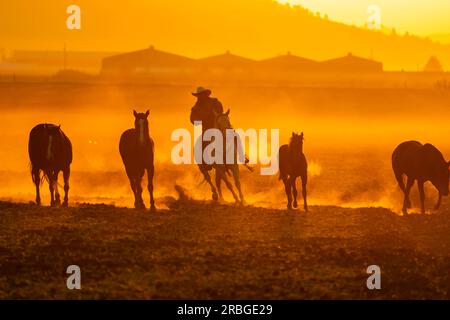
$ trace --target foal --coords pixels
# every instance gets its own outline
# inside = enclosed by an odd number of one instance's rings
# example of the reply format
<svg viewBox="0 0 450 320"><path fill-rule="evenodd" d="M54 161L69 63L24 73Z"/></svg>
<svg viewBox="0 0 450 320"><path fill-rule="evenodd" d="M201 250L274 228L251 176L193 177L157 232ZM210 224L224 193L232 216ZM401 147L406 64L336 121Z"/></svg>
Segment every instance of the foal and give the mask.
<svg viewBox="0 0 450 320"><path fill-rule="evenodd" d="M282 145L279 150L279 165L280 175L279 179L283 181L288 201L287 207L288 209L297 208L297 199L296 178L300 176L302 181L302 194L304 202L304 210L308 212L306 187L307 183L307 161L305 156L303 153L303 143L304 137L303 133L300 134L292 133L289 145Z"/></svg>

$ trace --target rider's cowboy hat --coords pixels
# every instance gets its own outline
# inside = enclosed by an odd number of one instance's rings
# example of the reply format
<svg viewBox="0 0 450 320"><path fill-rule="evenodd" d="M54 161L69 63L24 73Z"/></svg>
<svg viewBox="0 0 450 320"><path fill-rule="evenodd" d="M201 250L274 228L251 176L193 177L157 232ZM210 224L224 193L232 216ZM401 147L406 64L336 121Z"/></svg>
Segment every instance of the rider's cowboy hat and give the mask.
<svg viewBox="0 0 450 320"><path fill-rule="evenodd" d="M211 94L211 90L208 89L203 87L198 87L195 92L192 93L192 95L197 96L202 95L204 94L209 96Z"/></svg>

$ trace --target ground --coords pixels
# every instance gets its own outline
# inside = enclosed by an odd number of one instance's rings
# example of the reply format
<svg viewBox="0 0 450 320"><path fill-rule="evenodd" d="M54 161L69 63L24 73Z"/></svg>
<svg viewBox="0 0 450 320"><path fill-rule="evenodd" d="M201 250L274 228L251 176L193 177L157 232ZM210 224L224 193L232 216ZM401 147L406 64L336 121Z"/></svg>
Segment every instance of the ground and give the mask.
<svg viewBox="0 0 450 320"><path fill-rule="evenodd" d="M370 208L350 209L322 206L311 207L310 212L280 210L187 200L179 201L171 200L166 209L153 214L146 211L103 205L80 204L67 208L38 207L30 204L0 202L0 298L79 299L95 298L162 299L372 299L428 298L448 299L450 294L450 211L446 208L437 213L424 215L414 214L404 217L383 208ZM82 275L82 289L70 291L66 287L66 267L73 264L80 266ZM367 290L367 267L374 264L381 267L381 290Z"/></svg>

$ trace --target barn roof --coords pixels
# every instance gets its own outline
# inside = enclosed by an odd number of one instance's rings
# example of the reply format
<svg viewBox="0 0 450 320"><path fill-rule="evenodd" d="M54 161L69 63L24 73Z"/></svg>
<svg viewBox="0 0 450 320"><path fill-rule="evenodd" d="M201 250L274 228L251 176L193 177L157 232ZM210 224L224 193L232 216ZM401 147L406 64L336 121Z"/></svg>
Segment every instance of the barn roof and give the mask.
<svg viewBox="0 0 450 320"><path fill-rule="evenodd" d="M257 62L251 59L236 55L231 53L228 50L226 53L208 57L197 60L200 65L212 67L247 67L255 64Z"/></svg>
<svg viewBox="0 0 450 320"><path fill-rule="evenodd" d="M288 52L287 54L263 60L259 62L261 66L272 69L276 69L294 71L311 71L316 69L319 63L316 61L294 55Z"/></svg>
<svg viewBox="0 0 450 320"><path fill-rule="evenodd" d="M321 69L324 71L347 71L351 72L364 71L382 71L383 67L382 63L374 60L362 58L362 57L355 56L351 53L347 53L349 54L346 56L328 60L321 62Z"/></svg>
<svg viewBox="0 0 450 320"><path fill-rule="evenodd" d="M190 58L179 55L158 50L152 46L146 49L112 56L108 57L103 60L103 66L107 68L110 67L121 67L131 65L139 65L163 67L169 67L173 68L180 67L184 67L192 65L196 60Z"/></svg>

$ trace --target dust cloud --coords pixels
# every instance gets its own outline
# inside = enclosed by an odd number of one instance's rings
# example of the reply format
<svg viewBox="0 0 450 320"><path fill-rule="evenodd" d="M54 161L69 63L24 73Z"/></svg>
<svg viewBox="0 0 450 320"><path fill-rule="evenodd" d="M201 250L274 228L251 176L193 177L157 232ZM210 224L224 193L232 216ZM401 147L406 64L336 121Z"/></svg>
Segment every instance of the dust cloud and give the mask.
<svg viewBox="0 0 450 320"><path fill-rule="evenodd" d="M432 143L450 158L450 133L448 108L450 95L436 90L396 89L361 89L274 87L247 87L212 86L213 95L219 98L226 109L231 108L230 117L235 128L280 128L280 145L288 142L292 131L305 133L304 151L309 163L308 193L310 205L369 206L381 206L399 210L401 197L390 166L391 151L402 141L413 140ZM70 196L71 203L82 202L105 203L131 207L134 203L118 150L120 134L133 126L132 110L144 111L149 109L150 133L155 142L156 156L155 194L157 198L177 195L174 186L178 184L187 190L193 198L210 199L211 193L195 165L172 165L170 158L171 148L176 144L169 139L173 130L179 128L193 129L189 121L189 112L195 101L190 92L195 85L131 85L89 84L10 83L0 85L0 160L0 194L2 199L18 201L33 201L34 189L29 172L29 161L27 152L28 134L32 127L39 123L59 124L72 141L74 152ZM285 206L284 188L277 176L259 176L259 169L252 173L242 167L241 178L247 202L256 205L281 208ZM44 203L49 203L46 183L42 194ZM428 198L434 198L436 193L428 186ZM226 200L232 201L230 194L225 190ZM144 192L144 199L148 204L148 194ZM418 195L413 190L413 203Z"/></svg>

